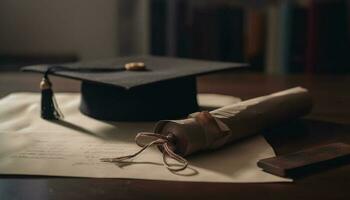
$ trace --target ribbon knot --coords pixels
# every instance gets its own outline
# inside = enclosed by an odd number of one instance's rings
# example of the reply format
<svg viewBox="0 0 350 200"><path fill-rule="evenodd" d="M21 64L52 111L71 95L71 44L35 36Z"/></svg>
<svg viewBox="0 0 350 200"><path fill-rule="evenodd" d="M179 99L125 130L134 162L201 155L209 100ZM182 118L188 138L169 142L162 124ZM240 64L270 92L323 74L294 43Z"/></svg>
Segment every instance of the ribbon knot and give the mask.
<svg viewBox="0 0 350 200"><path fill-rule="evenodd" d="M173 171L180 171L185 169L188 165L188 164L187 160L173 151L175 142L175 136L172 134L164 135L153 133L143 132L136 134L135 140L136 144L142 148L138 151L133 154L128 155L114 158L102 158L101 161L106 162L122 162L126 160L131 159L137 156L143 152L143 151L152 146L157 146L163 154L163 163L167 168L168 170ZM175 164L169 163L169 162L167 158L170 158L178 162L180 164ZM151 138L151 142L147 143L143 143L141 139L148 139Z"/></svg>

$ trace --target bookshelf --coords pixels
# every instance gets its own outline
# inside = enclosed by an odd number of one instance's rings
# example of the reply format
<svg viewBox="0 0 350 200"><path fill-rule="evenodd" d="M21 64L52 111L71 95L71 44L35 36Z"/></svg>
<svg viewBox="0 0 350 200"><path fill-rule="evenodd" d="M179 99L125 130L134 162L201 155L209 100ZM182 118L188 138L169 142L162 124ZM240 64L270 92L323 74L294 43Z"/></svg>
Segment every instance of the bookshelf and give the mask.
<svg viewBox="0 0 350 200"><path fill-rule="evenodd" d="M151 33L159 37L151 37L151 54L165 55L227 61L246 62L251 63L251 70L274 74L305 73L346 73L350 71L349 62L346 58L350 49L349 34L349 20L348 13L349 3L345 0L310 0L306 1L302 0L296 1L285 0L225 1L215 1L175 0L165 1L153 0L150 7ZM163 34L163 38L158 36Z"/></svg>

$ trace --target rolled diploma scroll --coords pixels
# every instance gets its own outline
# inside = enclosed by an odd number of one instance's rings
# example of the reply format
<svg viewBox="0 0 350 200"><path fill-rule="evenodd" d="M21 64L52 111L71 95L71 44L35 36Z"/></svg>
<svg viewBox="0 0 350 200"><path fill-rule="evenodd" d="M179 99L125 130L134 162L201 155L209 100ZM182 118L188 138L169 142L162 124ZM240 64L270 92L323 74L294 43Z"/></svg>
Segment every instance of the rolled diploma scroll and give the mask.
<svg viewBox="0 0 350 200"><path fill-rule="evenodd" d="M155 132L159 134L168 136L173 135L174 141L172 145L172 150L179 155L184 156L203 150L216 149L239 139L259 133L264 129L302 116L308 113L311 109L312 105L312 101L307 89L300 87L290 89L268 95L255 98L245 101L223 107L210 112L202 112L191 114L188 119L176 120L167 120L158 122L155 128Z"/></svg>

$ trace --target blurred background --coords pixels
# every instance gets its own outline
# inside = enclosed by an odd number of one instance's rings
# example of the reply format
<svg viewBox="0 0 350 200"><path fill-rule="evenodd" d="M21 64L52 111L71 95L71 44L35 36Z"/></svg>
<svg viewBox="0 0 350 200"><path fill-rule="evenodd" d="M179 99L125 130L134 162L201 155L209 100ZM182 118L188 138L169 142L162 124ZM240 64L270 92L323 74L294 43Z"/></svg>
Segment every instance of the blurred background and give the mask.
<svg viewBox="0 0 350 200"><path fill-rule="evenodd" d="M58 1L42 0L0 0L0 71L17 71L20 66L31 64L46 63L69 62L139 54L147 54L251 63L251 70L258 72L272 74L307 73L326 73L337 74L350 73L350 62L349 57L350 47L349 36L350 18L349 11L350 1L344 0L202 0L107 0L100 1L94 0L62 0Z"/></svg>

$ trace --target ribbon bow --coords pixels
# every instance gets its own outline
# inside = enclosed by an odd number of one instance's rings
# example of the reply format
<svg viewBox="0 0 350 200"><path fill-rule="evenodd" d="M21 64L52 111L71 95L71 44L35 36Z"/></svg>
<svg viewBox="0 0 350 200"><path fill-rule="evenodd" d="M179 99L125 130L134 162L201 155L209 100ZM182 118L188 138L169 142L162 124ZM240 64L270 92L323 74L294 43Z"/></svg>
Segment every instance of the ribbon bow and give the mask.
<svg viewBox="0 0 350 200"><path fill-rule="evenodd" d="M163 154L163 162L166 167L171 171L180 171L185 169L188 165L188 163L186 159L185 159L181 156L175 153L172 149L174 148L175 136L172 134L167 135L167 136L155 133L141 132L136 135L135 140L136 144L141 147L142 147L140 150L135 153L130 155L113 158L102 158L101 161L106 162L122 162L124 161L135 157L141 153L149 147L153 146L157 146ZM153 138L152 142L146 143L147 144L140 142L142 141L140 140L145 138ZM179 164L173 164L169 163L167 159L168 157L172 159L177 161Z"/></svg>

